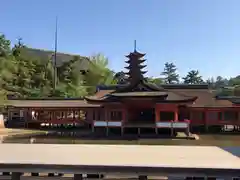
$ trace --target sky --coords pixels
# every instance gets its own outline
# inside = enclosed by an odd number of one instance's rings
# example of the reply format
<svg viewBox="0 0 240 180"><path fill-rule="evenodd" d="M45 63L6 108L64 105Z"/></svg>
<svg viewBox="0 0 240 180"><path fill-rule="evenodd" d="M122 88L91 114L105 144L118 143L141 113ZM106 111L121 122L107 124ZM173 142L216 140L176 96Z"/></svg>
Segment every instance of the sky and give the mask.
<svg viewBox="0 0 240 180"><path fill-rule="evenodd" d="M239 75L240 63L240 0L42 0L38 1L34 0L1 0L0 23L0 33L4 33L8 39L15 43L17 38L21 37L26 45L35 48L54 50L54 42L55 19L58 15L58 51L66 53L88 56L98 53L103 53L109 60L109 65L113 70L118 71L124 70L126 57L125 56L134 49L134 40L137 40L137 50L142 53L146 53L146 63L149 76L159 77L164 68L164 62L172 62L177 66L179 75L184 76L189 70L198 70L205 79L218 76L229 77Z"/></svg>

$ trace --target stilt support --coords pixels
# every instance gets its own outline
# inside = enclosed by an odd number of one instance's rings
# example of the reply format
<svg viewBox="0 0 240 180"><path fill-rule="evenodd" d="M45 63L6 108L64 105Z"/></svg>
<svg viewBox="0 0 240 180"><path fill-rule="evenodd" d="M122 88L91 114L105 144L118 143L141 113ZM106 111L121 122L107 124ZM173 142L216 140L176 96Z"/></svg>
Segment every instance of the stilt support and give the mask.
<svg viewBox="0 0 240 180"><path fill-rule="evenodd" d="M31 176L39 176L39 173L31 173Z"/></svg>
<svg viewBox="0 0 240 180"><path fill-rule="evenodd" d="M20 180L22 173L18 172L12 172L11 176L11 180Z"/></svg>
<svg viewBox="0 0 240 180"><path fill-rule="evenodd" d="M95 132L95 128L93 123L92 125L92 132L93 134Z"/></svg>
<svg viewBox="0 0 240 180"><path fill-rule="evenodd" d="M125 135L124 134L124 129L125 128L121 127L121 136Z"/></svg>
<svg viewBox="0 0 240 180"><path fill-rule="evenodd" d="M141 177L140 175L138 179L141 180L147 180L148 179L147 176L143 175L141 175Z"/></svg>
<svg viewBox="0 0 240 180"><path fill-rule="evenodd" d="M10 176L10 172L3 172L2 175L5 176Z"/></svg>
<svg viewBox="0 0 240 180"><path fill-rule="evenodd" d="M55 174L53 173L48 173L48 177L54 177Z"/></svg>
<svg viewBox="0 0 240 180"><path fill-rule="evenodd" d="M110 135L109 134L109 127L107 125L106 130L106 136Z"/></svg>
<svg viewBox="0 0 240 180"><path fill-rule="evenodd" d="M74 180L82 180L83 178L82 174L74 174Z"/></svg>
<svg viewBox="0 0 240 180"><path fill-rule="evenodd" d="M141 132L141 128L138 128L138 138L140 136Z"/></svg>

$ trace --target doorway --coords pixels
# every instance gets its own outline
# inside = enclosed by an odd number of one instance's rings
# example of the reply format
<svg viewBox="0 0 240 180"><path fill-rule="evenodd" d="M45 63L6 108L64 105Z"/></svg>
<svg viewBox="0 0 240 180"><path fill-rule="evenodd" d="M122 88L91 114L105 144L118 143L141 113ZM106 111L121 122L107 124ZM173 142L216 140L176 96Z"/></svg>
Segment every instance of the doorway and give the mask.
<svg viewBox="0 0 240 180"><path fill-rule="evenodd" d="M129 123L134 124L155 124L155 109L153 108L149 108L147 109L131 109L128 111L129 119Z"/></svg>
<svg viewBox="0 0 240 180"><path fill-rule="evenodd" d="M188 108L186 108L188 107L184 105L180 105L179 107L178 105L178 120L181 122L185 120L186 119L190 119L190 113Z"/></svg>

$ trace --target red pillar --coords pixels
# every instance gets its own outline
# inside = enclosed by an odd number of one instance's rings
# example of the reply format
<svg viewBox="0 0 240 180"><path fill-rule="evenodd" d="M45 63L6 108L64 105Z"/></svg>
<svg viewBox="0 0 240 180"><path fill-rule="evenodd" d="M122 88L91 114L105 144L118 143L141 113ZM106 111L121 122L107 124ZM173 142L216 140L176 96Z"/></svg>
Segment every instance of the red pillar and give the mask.
<svg viewBox="0 0 240 180"><path fill-rule="evenodd" d="M174 121L177 122L178 122L178 109L176 108L174 112Z"/></svg>

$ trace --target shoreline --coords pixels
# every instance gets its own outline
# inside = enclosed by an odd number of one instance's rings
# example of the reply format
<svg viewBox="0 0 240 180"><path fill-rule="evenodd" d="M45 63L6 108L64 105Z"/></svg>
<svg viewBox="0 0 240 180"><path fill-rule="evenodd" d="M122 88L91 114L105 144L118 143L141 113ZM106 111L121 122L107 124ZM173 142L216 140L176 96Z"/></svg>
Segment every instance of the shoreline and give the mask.
<svg viewBox="0 0 240 180"><path fill-rule="evenodd" d="M34 130L18 129L2 128L0 128L0 139L1 143L5 140L3 139L10 138L14 138L14 136L20 137L22 136L33 135L33 136L35 135L39 135L48 133L48 131L38 130Z"/></svg>

